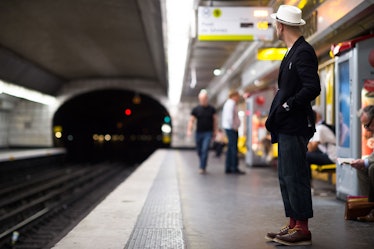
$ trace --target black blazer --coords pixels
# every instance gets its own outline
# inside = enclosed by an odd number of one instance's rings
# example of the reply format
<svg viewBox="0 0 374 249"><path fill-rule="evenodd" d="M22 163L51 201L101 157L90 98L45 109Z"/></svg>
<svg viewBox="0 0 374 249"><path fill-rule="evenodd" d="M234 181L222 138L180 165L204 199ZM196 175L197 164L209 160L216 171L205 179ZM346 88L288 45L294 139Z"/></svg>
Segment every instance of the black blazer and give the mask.
<svg viewBox="0 0 374 249"><path fill-rule="evenodd" d="M309 139L315 131L315 125L313 112L311 106L311 102L320 94L321 88L318 73L318 62L317 57L313 48L310 44L306 42L302 35L294 44L281 63L279 71L278 82L278 90L273 100L266 123L265 123L267 130L271 132L273 144L278 142L278 134L280 133L307 137ZM281 106L287 102L288 108Z"/></svg>

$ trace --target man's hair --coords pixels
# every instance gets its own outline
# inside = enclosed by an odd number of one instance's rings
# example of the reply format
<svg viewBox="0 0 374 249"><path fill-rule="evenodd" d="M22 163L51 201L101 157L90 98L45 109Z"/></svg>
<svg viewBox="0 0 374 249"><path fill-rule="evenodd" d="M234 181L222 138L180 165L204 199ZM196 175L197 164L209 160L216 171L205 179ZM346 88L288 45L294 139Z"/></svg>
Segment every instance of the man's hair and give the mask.
<svg viewBox="0 0 374 249"><path fill-rule="evenodd" d="M239 91L238 91L235 89L231 89L229 92L228 97L231 98L235 96L240 96Z"/></svg>
<svg viewBox="0 0 374 249"><path fill-rule="evenodd" d="M290 31L290 32L298 34L302 34L302 30L301 30L300 26L292 26L281 23L286 27L284 28Z"/></svg>
<svg viewBox="0 0 374 249"><path fill-rule="evenodd" d="M372 119L374 118L374 105L369 105L367 106L366 106L360 109L358 114L360 118L364 113L365 113L370 121Z"/></svg>
<svg viewBox="0 0 374 249"><path fill-rule="evenodd" d="M199 93L199 96L206 95L208 95L208 93L206 89L201 89Z"/></svg>

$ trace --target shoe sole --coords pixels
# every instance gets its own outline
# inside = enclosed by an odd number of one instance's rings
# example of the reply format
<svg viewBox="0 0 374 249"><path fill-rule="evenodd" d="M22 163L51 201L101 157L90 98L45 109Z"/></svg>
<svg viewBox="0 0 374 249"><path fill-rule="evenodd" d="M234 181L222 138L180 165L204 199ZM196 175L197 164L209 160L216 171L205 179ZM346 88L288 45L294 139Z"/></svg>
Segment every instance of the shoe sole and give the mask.
<svg viewBox="0 0 374 249"><path fill-rule="evenodd" d="M266 235L265 237L264 237L266 241L272 242L274 239L275 238L272 238Z"/></svg>
<svg viewBox="0 0 374 249"><path fill-rule="evenodd" d="M312 243L312 241L307 241L293 242L289 242L281 240L277 238L274 238L273 241L283 245L292 246L308 245L311 245Z"/></svg>

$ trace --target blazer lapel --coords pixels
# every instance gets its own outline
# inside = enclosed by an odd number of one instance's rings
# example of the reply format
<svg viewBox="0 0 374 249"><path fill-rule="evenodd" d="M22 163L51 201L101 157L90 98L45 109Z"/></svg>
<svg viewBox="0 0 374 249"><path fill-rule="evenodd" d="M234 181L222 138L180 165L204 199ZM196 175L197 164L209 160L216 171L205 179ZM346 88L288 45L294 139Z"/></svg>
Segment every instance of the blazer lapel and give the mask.
<svg viewBox="0 0 374 249"><path fill-rule="evenodd" d="M285 66L289 64L289 60L291 59L293 55L296 50L297 47L304 41L304 37L302 36L298 38L292 47L286 54L281 63L279 73L279 77L277 78L280 78L282 72Z"/></svg>

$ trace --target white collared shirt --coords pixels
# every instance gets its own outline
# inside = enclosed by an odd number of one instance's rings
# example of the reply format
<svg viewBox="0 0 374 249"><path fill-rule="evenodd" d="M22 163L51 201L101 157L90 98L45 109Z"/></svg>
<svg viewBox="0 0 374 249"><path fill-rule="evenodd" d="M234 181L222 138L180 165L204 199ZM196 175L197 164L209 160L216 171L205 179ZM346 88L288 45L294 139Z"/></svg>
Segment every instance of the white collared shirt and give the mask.
<svg viewBox="0 0 374 249"><path fill-rule="evenodd" d="M337 157L336 152L336 144L335 146L336 141L335 134L326 126L321 123L323 122L320 122L316 124L316 131L313 137L309 140L312 142L319 142L319 143L318 147L321 152L327 154L331 161L335 162Z"/></svg>
<svg viewBox="0 0 374 249"><path fill-rule="evenodd" d="M240 125L240 120L238 114L237 106L235 101L231 99L228 99L225 103L223 107L222 114L222 128L225 129L229 129L238 130L238 129Z"/></svg>

